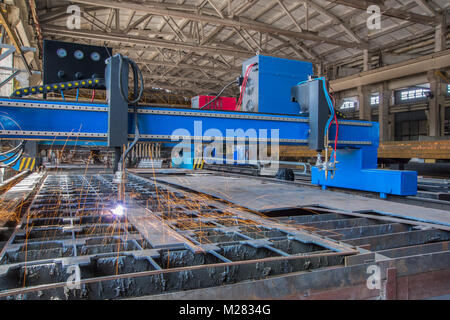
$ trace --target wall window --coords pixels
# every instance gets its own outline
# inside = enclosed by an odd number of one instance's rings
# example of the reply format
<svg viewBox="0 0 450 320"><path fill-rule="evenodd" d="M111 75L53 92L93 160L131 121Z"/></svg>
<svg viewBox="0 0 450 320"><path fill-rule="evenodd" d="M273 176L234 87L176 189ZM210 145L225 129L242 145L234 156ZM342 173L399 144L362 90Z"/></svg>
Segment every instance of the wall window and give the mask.
<svg viewBox="0 0 450 320"><path fill-rule="evenodd" d="M419 99L426 98L426 97L425 93L431 91L428 89L415 89L411 90L405 90L400 92L400 97L401 101L405 101Z"/></svg>
<svg viewBox="0 0 450 320"><path fill-rule="evenodd" d="M370 105L375 106L375 105L379 105L379 95L375 95L377 96L371 96L370 103Z"/></svg>
<svg viewBox="0 0 450 320"><path fill-rule="evenodd" d="M413 111L398 113L394 114L395 122L395 141L415 140L419 140L421 136L428 136L427 118L426 114L424 110L420 110L418 111Z"/></svg>
<svg viewBox="0 0 450 320"><path fill-rule="evenodd" d="M354 109L356 106L356 102L354 101L344 101L340 108L341 109L343 110L348 109Z"/></svg>
<svg viewBox="0 0 450 320"><path fill-rule="evenodd" d="M402 141L419 140L420 136L428 136L427 127L427 120L413 120L411 121L404 121L396 123L397 127L396 128L396 135L395 139L398 141Z"/></svg>

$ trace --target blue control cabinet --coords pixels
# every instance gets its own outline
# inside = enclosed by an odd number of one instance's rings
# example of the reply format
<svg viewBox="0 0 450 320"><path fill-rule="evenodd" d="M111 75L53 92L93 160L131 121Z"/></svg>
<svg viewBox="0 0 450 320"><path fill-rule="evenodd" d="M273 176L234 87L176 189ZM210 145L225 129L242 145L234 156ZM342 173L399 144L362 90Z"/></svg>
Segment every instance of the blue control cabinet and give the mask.
<svg viewBox="0 0 450 320"><path fill-rule="evenodd" d="M308 62L278 58L268 56L258 55L243 62L242 69L242 75L245 75L247 69L251 64L258 63L251 70L246 87L241 109L243 111L249 112L268 113L295 115L299 115L300 109L298 103L292 102L291 95L291 88L296 85L301 81L307 80L309 76L313 76L313 65Z"/></svg>

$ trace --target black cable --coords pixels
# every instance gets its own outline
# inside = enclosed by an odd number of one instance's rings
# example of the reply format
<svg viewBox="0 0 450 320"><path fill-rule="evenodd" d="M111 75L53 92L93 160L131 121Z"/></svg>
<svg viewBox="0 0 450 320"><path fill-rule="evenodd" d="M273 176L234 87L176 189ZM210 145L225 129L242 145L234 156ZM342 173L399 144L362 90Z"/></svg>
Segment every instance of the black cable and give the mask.
<svg viewBox="0 0 450 320"><path fill-rule="evenodd" d="M19 152L24 150L23 148L21 149L10 156L7 157L7 158L0 160L1 163L3 163L15 157Z"/></svg>
<svg viewBox="0 0 450 320"><path fill-rule="evenodd" d="M118 54L120 62L119 65L119 90L123 100L129 104L134 106L135 137L133 141L130 145L125 151L122 155L119 164L119 171L120 171L129 153L139 140L140 136L138 121L138 114L137 110L138 104L142 97L144 89L144 82L141 70L134 61L129 58L125 58L120 54ZM126 60L129 64L133 73L133 86L134 84L133 93L133 100L129 100L129 98L124 94L122 84L122 74L123 60ZM138 91L139 82L140 82L140 87Z"/></svg>
<svg viewBox="0 0 450 320"><path fill-rule="evenodd" d="M124 94L122 84L122 69L124 57L120 54L118 54L119 60L120 61L119 66L119 90L122 97L124 101L131 105L135 104L140 101L142 97L144 88L144 82L143 77L141 71L134 61L129 58L125 58L125 59L129 64L133 72L133 76L135 80L139 77L140 85L140 89L138 97L137 94L137 81L134 81L135 86L134 91L134 100L130 101L126 95Z"/></svg>
<svg viewBox="0 0 450 320"><path fill-rule="evenodd" d="M1 154L3 156L13 152L13 154L4 159L0 160L0 168L10 168L15 165L15 164L21 157L25 149L26 140L22 140L19 145L8 151ZM17 158L15 159L9 163L5 164L6 161L10 160L15 157Z"/></svg>
<svg viewBox="0 0 450 320"><path fill-rule="evenodd" d="M203 106L198 109L202 109L206 107L218 99L222 94L225 90L233 84L237 84L237 82L238 81L234 80L233 81L226 85L219 93L216 97Z"/></svg>
<svg viewBox="0 0 450 320"><path fill-rule="evenodd" d="M137 103L135 104L134 105L134 112L135 132L135 136L133 141L130 145L125 151L122 155L119 165L120 166L122 166L130 151L131 151L138 141L140 137L140 135L138 121ZM134 81L136 86L136 84L137 80L135 79ZM136 95L136 90L135 93Z"/></svg>
<svg viewBox="0 0 450 320"><path fill-rule="evenodd" d="M24 140L23 140L18 144L20 145L18 145L10 150L9 150L5 152L0 153L0 156L4 156L8 154L8 153L12 153L12 152L16 153L16 151L25 145L26 141ZM5 160L0 160L3 161Z"/></svg>
<svg viewBox="0 0 450 320"><path fill-rule="evenodd" d="M17 158L11 162L7 164L2 164L1 163L0 168L10 168L14 166L21 157L23 153L24 149L25 148L23 148L19 151L18 156L16 152Z"/></svg>

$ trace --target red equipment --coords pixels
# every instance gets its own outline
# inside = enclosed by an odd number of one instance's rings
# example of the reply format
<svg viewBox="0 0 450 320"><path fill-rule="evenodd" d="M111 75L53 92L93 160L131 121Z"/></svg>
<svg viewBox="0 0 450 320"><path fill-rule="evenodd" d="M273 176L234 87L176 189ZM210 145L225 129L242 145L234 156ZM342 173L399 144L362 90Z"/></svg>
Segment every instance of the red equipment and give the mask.
<svg viewBox="0 0 450 320"><path fill-rule="evenodd" d="M209 105L204 108L206 110L225 110L234 111L236 106L236 98L230 97L219 97L218 99ZM193 97L191 101L192 107L197 109L201 108L209 102L215 98L215 96L211 96L199 95L200 96Z"/></svg>

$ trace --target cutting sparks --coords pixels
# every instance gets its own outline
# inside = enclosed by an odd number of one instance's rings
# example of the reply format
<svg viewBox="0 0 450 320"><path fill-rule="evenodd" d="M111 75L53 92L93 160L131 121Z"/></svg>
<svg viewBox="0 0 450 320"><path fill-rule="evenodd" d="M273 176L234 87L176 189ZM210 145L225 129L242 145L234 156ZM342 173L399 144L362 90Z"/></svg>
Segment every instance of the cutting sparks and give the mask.
<svg viewBox="0 0 450 320"><path fill-rule="evenodd" d="M118 206L110 211L116 216L123 216L125 213L125 209L122 205L118 205Z"/></svg>

